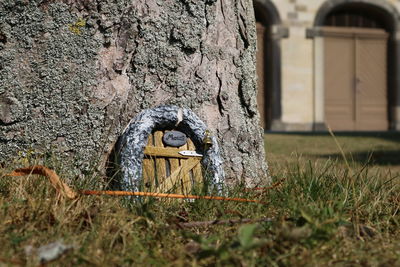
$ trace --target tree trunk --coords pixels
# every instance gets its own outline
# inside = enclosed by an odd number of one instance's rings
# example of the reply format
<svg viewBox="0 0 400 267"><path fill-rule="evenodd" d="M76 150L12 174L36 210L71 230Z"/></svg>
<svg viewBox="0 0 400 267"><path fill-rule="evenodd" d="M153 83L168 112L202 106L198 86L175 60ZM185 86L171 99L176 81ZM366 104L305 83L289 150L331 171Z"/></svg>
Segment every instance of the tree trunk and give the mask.
<svg viewBox="0 0 400 267"><path fill-rule="evenodd" d="M102 169L119 136L132 118L142 110L164 104L172 104L191 109L205 122L220 143L227 182L245 182L249 185L268 181L264 152L263 132L259 125L259 116L256 105L256 84L255 63L256 35L252 0L95 0L63 1L41 0L1 0L0 8L0 159L4 161L27 149L42 152L50 151L58 157L68 159L74 170L85 173L95 166Z"/></svg>

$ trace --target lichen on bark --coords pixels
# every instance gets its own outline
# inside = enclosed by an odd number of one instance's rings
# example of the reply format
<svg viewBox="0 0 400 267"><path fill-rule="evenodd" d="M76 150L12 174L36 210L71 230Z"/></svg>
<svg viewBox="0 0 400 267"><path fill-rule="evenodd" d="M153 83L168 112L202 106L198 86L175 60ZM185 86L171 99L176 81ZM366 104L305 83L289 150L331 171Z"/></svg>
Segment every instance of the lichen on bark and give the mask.
<svg viewBox="0 0 400 267"><path fill-rule="evenodd" d="M262 132L256 107L255 61L255 27L251 0L137 0L99 1L81 0L47 1L3 0L0 4L0 158L4 160L23 150L30 148L41 151L53 150L60 158L68 158L75 172L88 172L94 165L102 170L117 139L131 119L142 110L164 104L171 104L192 109L207 125L220 142L227 182L241 181L251 184L267 181Z"/></svg>

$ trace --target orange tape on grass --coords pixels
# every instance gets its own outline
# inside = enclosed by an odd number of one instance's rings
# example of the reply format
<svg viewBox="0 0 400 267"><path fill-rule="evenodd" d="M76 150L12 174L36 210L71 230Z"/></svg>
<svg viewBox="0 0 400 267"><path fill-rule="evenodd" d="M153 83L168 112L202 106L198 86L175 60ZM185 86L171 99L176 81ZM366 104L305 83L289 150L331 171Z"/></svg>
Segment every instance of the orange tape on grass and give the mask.
<svg viewBox="0 0 400 267"><path fill-rule="evenodd" d="M139 196L148 197L165 198L188 199L197 199L218 200L225 201L248 202L266 204L260 201L256 200L240 198L233 198L214 196L206 196L188 195L144 192L115 191L106 191L84 190L78 193L71 189L68 185L61 181L60 177L52 170L44 166L40 165L37 165L28 167L17 169L10 173L5 176L25 176L35 174L44 176L48 178L53 186L59 194L71 199L75 199L80 195L98 195L121 196Z"/></svg>
<svg viewBox="0 0 400 267"><path fill-rule="evenodd" d="M73 199L77 197L77 193L72 190L68 185L61 181L60 177L52 170L44 166L40 165L34 165L36 166L32 166L24 168L17 169L10 173L5 176L10 176L14 177L19 176L25 176L34 174L39 175L45 176L49 179L51 183L58 193L68 198Z"/></svg>

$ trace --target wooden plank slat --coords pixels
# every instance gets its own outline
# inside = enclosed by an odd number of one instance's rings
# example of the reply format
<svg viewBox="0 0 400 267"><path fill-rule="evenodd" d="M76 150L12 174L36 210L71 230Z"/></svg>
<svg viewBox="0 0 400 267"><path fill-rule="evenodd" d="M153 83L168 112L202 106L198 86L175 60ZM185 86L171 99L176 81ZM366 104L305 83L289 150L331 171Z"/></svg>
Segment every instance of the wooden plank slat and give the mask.
<svg viewBox="0 0 400 267"><path fill-rule="evenodd" d="M182 156L182 155L178 154L178 155L183 157L181 157L177 158L178 157L171 157L168 159L170 163L171 171L170 175L180 167L180 161L183 161L185 157ZM178 151L185 149L182 147L178 148L173 148ZM179 180L179 177L178 178Z"/></svg>
<svg viewBox="0 0 400 267"><path fill-rule="evenodd" d="M186 172L186 170L182 172L180 182L180 190L182 194L187 194L189 193L192 186L192 184L189 173L190 173L191 169L187 170ZM188 143L184 145L187 150L189 148ZM186 159L185 161L187 161Z"/></svg>
<svg viewBox="0 0 400 267"><path fill-rule="evenodd" d="M181 174L186 173L187 173L191 170L197 165L199 164L199 160L196 158L191 158L189 159L181 162L181 166L173 172L172 171L171 175L164 180L162 185L155 191L158 192L167 192L172 189L178 187L180 187L180 182L178 178L179 178Z"/></svg>
<svg viewBox="0 0 400 267"><path fill-rule="evenodd" d="M194 183L202 183L203 177L202 179L202 175L201 164L199 164L195 166L192 171L193 171L193 177ZM189 138L188 143L189 150L195 150L195 146L191 140ZM201 161L201 158L198 158L199 162Z"/></svg>
<svg viewBox="0 0 400 267"><path fill-rule="evenodd" d="M154 158L150 157L147 157L143 159L143 178L144 190L148 190L151 191L151 190L154 185L155 167L155 163ZM153 146L153 136L151 133L148 138L148 142L147 146Z"/></svg>
<svg viewBox="0 0 400 267"><path fill-rule="evenodd" d="M179 159L175 158L170 158L169 160L171 168L171 174L177 169L180 167L179 163Z"/></svg>
<svg viewBox="0 0 400 267"><path fill-rule="evenodd" d="M190 157L184 156L179 154L179 151L187 150L185 149L175 148L167 147L162 147L154 146L156 147L148 146L147 146L144 151L144 154L149 156L164 157L181 158L186 159Z"/></svg>
<svg viewBox="0 0 400 267"><path fill-rule="evenodd" d="M161 183L166 177L166 167L165 158L160 158L158 155L155 160L156 160L156 176L155 174L156 181L156 185ZM156 131L154 134L154 143L155 147L159 147L163 148L164 146L162 140L163 132L159 131Z"/></svg>
<svg viewBox="0 0 400 267"><path fill-rule="evenodd" d="M175 185L177 193L184 194L185 190L184 192L183 181L184 173L181 171L178 176L178 177L174 178L176 179ZM187 159L180 158L179 161L179 166L180 166L184 165L187 160ZM185 144L178 148L181 150L187 150L187 144Z"/></svg>

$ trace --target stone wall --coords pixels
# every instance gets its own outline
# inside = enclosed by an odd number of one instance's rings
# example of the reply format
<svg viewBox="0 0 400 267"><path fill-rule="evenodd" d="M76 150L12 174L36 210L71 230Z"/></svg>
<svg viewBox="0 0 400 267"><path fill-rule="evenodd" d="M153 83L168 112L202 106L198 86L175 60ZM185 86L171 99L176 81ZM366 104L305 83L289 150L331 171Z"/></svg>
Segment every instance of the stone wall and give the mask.
<svg viewBox="0 0 400 267"><path fill-rule="evenodd" d="M288 28L289 34L287 38L283 38L280 42L281 48L281 61L282 66L281 87L282 114L280 123L274 130L312 130L316 119L315 108L315 85L317 72L314 68L314 56L315 49L314 44L314 40L307 37L307 30L313 28L315 19L322 5L328 2L334 4L339 1L332 0L328 1L324 0L263 0L272 2L278 10L282 26ZM360 2L391 6L400 12L400 0L361 0Z"/></svg>

